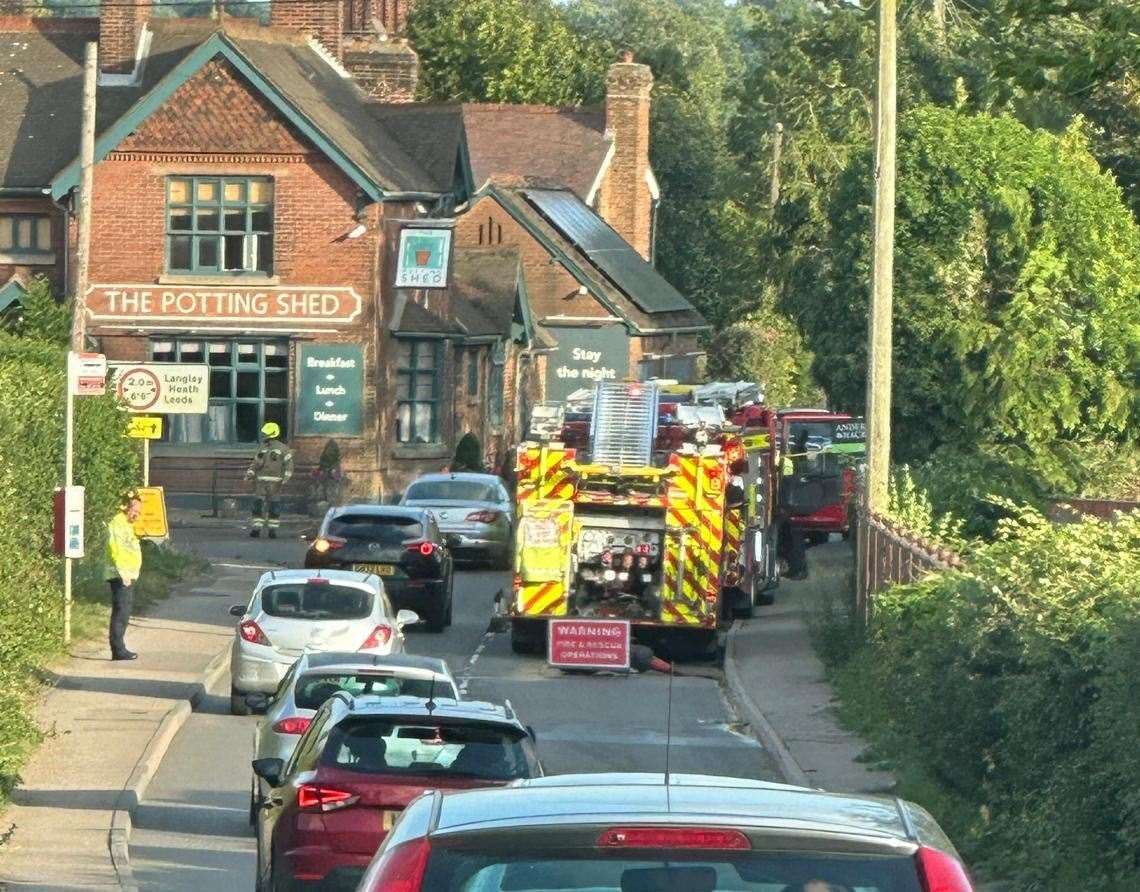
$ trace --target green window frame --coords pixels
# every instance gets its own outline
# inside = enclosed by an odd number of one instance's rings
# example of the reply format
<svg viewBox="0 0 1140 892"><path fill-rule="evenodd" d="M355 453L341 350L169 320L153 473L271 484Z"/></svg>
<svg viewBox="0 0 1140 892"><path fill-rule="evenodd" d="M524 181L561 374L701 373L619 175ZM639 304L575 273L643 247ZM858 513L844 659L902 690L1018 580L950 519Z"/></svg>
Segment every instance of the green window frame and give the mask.
<svg viewBox="0 0 1140 892"><path fill-rule="evenodd" d="M48 254L53 252L53 232L52 219L49 215L33 214L18 214L0 214L0 252L15 254Z"/></svg>
<svg viewBox="0 0 1140 892"><path fill-rule="evenodd" d="M163 442L185 445L236 445L257 443L262 425L271 420L281 426L283 440L288 438L290 413L289 386L289 342L285 339L182 337L178 338L154 338L148 343L151 361L205 364L209 366L210 393L207 412L203 415L168 415L164 427Z"/></svg>
<svg viewBox="0 0 1140 892"><path fill-rule="evenodd" d="M505 356L505 347L501 342L494 350L489 364L488 387L488 414L491 424L496 427L502 425L504 418L504 377L506 369Z"/></svg>
<svg viewBox="0 0 1140 892"><path fill-rule="evenodd" d="M239 276L264 276L271 274L273 266L274 206L274 181L267 177L169 176L166 181L166 272L192 275Z"/></svg>
<svg viewBox="0 0 1140 892"><path fill-rule="evenodd" d="M479 348L471 348L467 353L467 393L469 397L477 397L479 394L479 363L480 353Z"/></svg>
<svg viewBox="0 0 1140 892"><path fill-rule="evenodd" d="M442 342L437 340L419 339L398 339L397 344L397 403L396 430L398 443L420 445L440 443L439 409L442 371Z"/></svg>

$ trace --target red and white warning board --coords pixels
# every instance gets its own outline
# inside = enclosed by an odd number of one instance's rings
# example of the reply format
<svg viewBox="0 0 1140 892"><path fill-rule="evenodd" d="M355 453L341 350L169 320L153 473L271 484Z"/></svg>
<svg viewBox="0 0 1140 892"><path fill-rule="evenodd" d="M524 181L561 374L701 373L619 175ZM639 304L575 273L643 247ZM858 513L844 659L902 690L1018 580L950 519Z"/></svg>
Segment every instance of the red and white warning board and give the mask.
<svg viewBox="0 0 1140 892"><path fill-rule="evenodd" d="M549 619L548 640L548 661L550 665L560 668L619 670L628 670L630 666L630 650L631 632L629 620L567 619Z"/></svg>

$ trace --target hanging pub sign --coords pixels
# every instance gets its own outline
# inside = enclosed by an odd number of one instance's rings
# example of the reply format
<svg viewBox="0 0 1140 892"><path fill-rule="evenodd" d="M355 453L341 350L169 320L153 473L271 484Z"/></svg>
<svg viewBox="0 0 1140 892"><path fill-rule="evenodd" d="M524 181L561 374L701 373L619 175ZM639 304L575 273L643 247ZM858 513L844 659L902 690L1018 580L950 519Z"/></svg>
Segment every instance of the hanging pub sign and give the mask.
<svg viewBox="0 0 1140 892"><path fill-rule="evenodd" d="M401 229L395 283L395 287L422 288L446 288L448 283L448 267L450 256L451 230L411 227Z"/></svg>

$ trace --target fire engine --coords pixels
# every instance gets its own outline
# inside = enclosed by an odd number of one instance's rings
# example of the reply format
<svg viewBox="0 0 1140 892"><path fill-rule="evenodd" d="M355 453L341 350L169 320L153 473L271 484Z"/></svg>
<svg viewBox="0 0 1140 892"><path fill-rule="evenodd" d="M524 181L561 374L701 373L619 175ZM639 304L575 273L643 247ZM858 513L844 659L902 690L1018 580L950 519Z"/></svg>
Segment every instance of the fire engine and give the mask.
<svg viewBox="0 0 1140 892"><path fill-rule="evenodd" d="M629 619L636 635L681 632L710 650L716 647L718 625L734 611L748 613L766 598L777 580L773 508L778 469L774 416L766 416L764 428L740 428L728 422L723 407L702 388L669 387L664 395L658 382L604 382L597 385L588 404L578 395L562 407L544 406L516 457L518 520L513 595L508 606L513 650L522 653L540 648L549 618L571 616Z"/></svg>
<svg viewBox="0 0 1140 892"><path fill-rule="evenodd" d="M783 409L778 412L777 428L781 441L787 444L787 451L795 457L796 471L796 486L805 507L791 516L790 523L804 531L809 541L816 543L825 542L831 533L849 534L848 506L855 492L856 466L865 456L866 427L863 418L819 409Z"/></svg>

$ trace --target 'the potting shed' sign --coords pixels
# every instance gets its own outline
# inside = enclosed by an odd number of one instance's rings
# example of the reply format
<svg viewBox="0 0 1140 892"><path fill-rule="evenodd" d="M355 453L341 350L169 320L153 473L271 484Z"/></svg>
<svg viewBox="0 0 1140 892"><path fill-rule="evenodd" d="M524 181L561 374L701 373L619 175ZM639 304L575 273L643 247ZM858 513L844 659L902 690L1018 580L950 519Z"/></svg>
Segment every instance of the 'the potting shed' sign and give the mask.
<svg viewBox="0 0 1140 892"><path fill-rule="evenodd" d="M447 276L452 233L450 229L440 229L409 227L401 230L395 287L426 288L443 288L447 286Z"/></svg>

